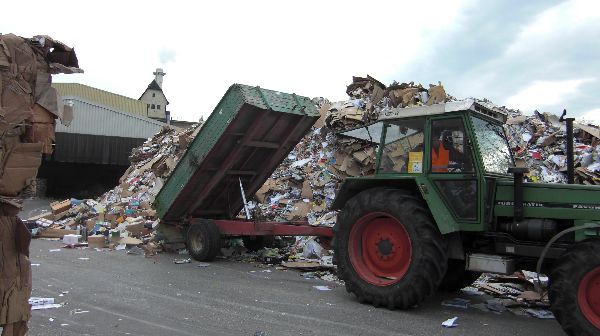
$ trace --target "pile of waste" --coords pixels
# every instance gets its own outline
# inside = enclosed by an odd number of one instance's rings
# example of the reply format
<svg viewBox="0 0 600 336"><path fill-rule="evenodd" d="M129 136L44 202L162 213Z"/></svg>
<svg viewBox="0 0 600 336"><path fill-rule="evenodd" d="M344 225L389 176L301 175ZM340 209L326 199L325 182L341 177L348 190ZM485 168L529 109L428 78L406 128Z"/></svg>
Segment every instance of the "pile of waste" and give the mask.
<svg viewBox="0 0 600 336"><path fill-rule="evenodd" d="M530 182L555 183L567 183L566 129L565 123L559 121L559 117L553 114L536 112L531 116L526 116L517 111L512 111L506 127L510 145L516 160L523 166L527 167L531 170L527 177ZM582 184L600 184L600 130L597 126L580 123L574 123L574 145L575 183Z"/></svg>
<svg viewBox="0 0 600 336"><path fill-rule="evenodd" d="M510 275L483 274L471 285L462 289L461 292L471 298L456 298L443 301L441 305L445 306L465 309L474 308L481 311L499 314L507 312L520 316L530 316L542 319L554 319L553 313L549 310L550 304L547 294L536 291L536 287L548 285L548 277L536 273L523 270Z"/></svg>
<svg viewBox="0 0 600 336"><path fill-rule="evenodd" d="M181 131L173 128L165 128L141 146L133 150L130 159L131 165L120 179L120 184L97 199L78 200L74 199L51 203L51 212L45 212L27 220L34 233L43 238L62 238L64 243L70 246L79 246L86 245L91 248L106 248L122 249L143 244L146 255L152 255L161 250L161 246L155 242L154 230L158 224L157 212L152 209L152 202L162 186L164 179L168 177L192 140L199 130L199 125Z"/></svg>

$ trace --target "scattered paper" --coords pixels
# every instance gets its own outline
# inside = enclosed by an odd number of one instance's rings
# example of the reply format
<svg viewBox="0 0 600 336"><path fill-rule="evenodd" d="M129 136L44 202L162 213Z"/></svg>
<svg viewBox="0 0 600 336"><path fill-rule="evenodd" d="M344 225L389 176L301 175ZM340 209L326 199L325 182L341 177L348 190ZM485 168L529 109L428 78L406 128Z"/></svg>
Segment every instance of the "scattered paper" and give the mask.
<svg viewBox="0 0 600 336"><path fill-rule="evenodd" d="M442 322L442 326L446 327L447 328L452 328L458 326L458 324L456 324L458 317L454 317Z"/></svg>
<svg viewBox="0 0 600 336"><path fill-rule="evenodd" d="M466 309L469 307L470 300L459 298L455 298L450 300L446 300L441 303L444 306L455 307L459 308Z"/></svg>
<svg viewBox="0 0 600 336"><path fill-rule="evenodd" d="M328 286L324 286L318 285L320 286L314 286L312 287L320 291L329 291L333 289L332 287Z"/></svg>
<svg viewBox="0 0 600 336"><path fill-rule="evenodd" d="M180 264L191 263L191 258L186 258L188 259L176 259L172 261L176 264Z"/></svg>

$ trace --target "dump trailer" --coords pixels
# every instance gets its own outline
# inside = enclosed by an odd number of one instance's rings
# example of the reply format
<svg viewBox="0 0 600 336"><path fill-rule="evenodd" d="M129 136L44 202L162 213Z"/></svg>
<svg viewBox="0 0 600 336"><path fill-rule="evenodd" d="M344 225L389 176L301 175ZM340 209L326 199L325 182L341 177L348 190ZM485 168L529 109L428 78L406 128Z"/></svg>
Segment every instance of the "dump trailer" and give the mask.
<svg viewBox="0 0 600 336"><path fill-rule="evenodd" d="M600 335L600 187L586 185L531 183L522 182L527 169L516 167L503 126L507 115L495 107L471 100L433 105L385 110L375 123L343 132L342 135L369 141L377 148L376 173L373 177L347 178L337 193L333 208L340 210L334 230L333 248L339 276L345 283L346 289L357 296L359 301L390 308L411 308L439 289L458 289L473 281L482 271L509 274L520 269L549 273L549 288L537 288L549 297L552 311L568 335ZM567 118L567 139L567 153L572 156L572 118Z"/></svg>
<svg viewBox="0 0 600 336"><path fill-rule="evenodd" d="M238 218L246 203L245 195L254 195L276 168L303 137L320 116L315 106L309 98L291 94L238 84L234 84L227 91L194 139L155 199L154 205L160 219L159 231L164 235L167 244L185 244L191 256L200 261L212 260L220 251L222 237L251 237L303 235L332 237L331 228L310 226L306 221L288 222L274 222Z"/></svg>

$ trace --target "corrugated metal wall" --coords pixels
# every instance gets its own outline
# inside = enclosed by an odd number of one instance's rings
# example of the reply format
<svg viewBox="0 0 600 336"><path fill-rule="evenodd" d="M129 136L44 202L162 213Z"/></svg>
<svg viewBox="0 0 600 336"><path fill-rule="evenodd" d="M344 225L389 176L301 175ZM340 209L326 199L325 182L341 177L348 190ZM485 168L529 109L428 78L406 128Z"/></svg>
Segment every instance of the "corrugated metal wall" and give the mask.
<svg viewBox="0 0 600 336"><path fill-rule="evenodd" d="M61 133L57 133L55 150L49 160L54 161L72 163L105 164L126 166L130 165L129 157L132 149L141 145L145 139L91 135L85 134Z"/></svg>
<svg viewBox="0 0 600 336"><path fill-rule="evenodd" d="M69 101L73 104L74 119L68 127L61 124L57 120L56 133L70 133L105 136L133 138L142 138L146 139L159 132L162 127L166 124L149 118L133 115L94 103L90 102L78 97L68 96L64 96L63 99L66 105Z"/></svg>

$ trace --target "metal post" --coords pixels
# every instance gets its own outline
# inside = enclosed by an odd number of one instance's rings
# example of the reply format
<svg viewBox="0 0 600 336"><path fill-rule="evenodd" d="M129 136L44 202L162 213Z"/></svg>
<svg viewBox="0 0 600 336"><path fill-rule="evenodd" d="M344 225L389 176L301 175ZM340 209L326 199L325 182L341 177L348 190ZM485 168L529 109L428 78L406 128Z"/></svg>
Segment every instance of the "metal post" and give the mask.
<svg viewBox="0 0 600 336"><path fill-rule="evenodd" d="M573 153L574 149L573 128L573 124L574 118L566 118L567 138L567 164L568 184L574 184L574 166Z"/></svg>
<svg viewBox="0 0 600 336"><path fill-rule="evenodd" d="M242 199L244 203L244 208L246 216L246 219L250 220L251 218L251 216L248 208L247 201L245 195L244 189L242 183L241 178L238 178L239 182Z"/></svg>
<svg viewBox="0 0 600 336"><path fill-rule="evenodd" d="M566 121L566 138L567 172L568 184L574 184L574 163L573 158L574 146L573 141L574 143L573 134L573 122L576 118L565 118L567 111L564 109L559 121Z"/></svg>

